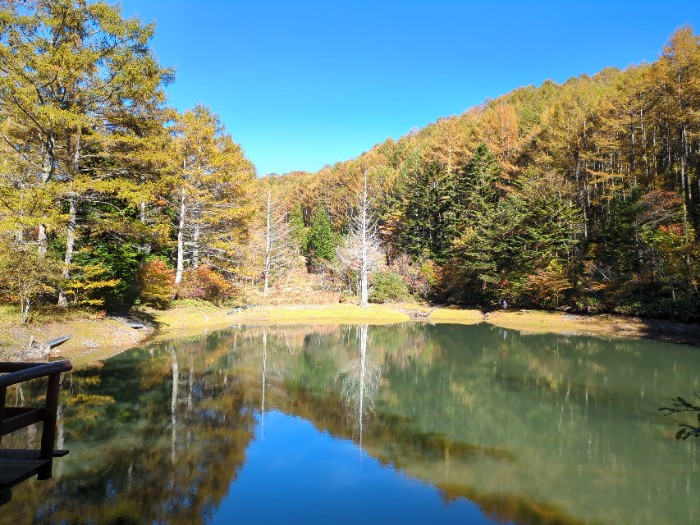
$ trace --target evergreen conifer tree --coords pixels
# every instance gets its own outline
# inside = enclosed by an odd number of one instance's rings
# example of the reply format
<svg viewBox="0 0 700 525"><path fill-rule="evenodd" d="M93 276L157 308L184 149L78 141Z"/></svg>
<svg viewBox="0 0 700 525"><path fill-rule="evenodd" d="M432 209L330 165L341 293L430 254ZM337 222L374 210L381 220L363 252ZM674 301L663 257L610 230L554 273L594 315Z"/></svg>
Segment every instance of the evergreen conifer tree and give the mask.
<svg viewBox="0 0 700 525"><path fill-rule="evenodd" d="M312 260L318 260L331 261L335 258L336 240L332 230L329 216L325 209L321 206L316 208L312 218L309 232L308 243L308 252Z"/></svg>

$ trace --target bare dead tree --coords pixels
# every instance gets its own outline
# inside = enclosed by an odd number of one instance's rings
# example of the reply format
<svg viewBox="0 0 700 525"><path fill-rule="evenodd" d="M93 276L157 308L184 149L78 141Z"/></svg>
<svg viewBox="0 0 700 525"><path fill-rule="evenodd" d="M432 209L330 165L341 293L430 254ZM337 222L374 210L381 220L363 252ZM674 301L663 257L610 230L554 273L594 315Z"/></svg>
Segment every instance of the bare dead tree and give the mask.
<svg viewBox="0 0 700 525"><path fill-rule="evenodd" d="M263 293L267 297L271 280L275 275L292 267L293 259L297 252L290 234L294 231L287 222L287 208L282 201L272 201L271 192L268 188L265 219L265 227L263 235L264 245L263 269L262 270L264 285Z"/></svg>
<svg viewBox="0 0 700 525"><path fill-rule="evenodd" d="M359 280L360 304L362 308L368 308L369 287L368 283L369 275L378 269L384 263L384 256L380 244L376 219L373 214L371 202L368 195L367 180L367 171L364 169L364 178L363 191L358 197L358 203L355 210L349 221L349 228L350 232L346 240L345 246L338 249L338 256L342 265L357 271Z"/></svg>

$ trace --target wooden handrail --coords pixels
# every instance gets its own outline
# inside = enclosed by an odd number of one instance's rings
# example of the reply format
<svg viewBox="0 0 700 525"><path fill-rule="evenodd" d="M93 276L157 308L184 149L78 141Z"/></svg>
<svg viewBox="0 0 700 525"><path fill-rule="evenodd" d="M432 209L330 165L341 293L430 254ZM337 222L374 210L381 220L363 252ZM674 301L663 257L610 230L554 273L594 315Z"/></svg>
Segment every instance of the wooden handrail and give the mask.
<svg viewBox="0 0 700 525"><path fill-rule="evenodd" d="M50 479L56 432L58 403L60 379L60 373L72 370L72 365L69 359L47 363L16 363L0 362L0 379L0 438L4 435L37 422L43 422L41 442L38 458L46 461L36 470L39 479ZM41 377L48 377L44 406L31 408L6 407L7 387Z"/></svg>
<svg viewBox="0 0 700 525"><path fill-rule="evenodd" d="M61 360L47 363L18 363L0 362L0 373L5 373L5 375L0 375L0 388L5 388L9 386L37 378L69 371L73 368L70 360Z"/></svg>

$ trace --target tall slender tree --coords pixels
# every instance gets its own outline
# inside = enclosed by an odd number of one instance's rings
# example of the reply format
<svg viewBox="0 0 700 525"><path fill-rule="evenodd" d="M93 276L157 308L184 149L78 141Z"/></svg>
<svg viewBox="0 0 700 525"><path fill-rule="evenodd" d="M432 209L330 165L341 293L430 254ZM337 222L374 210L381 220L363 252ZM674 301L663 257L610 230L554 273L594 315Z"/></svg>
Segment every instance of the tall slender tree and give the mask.
<svg viewBox="0 0 700 525"><path fill-rule="evenodd" d="M24 172L32 176L31 184L26 187L29 192L48 192L49 206L42 206L33 212L39 255L47 252L48 235L62 233L65 239L63 262L64 278L69 278L81 220L88 213L80 207L90 207L98 202L117 200L128 206L134 196L144 193L130 164L117 161L138 156L144 142L148 140L149 122L161 120L164 97L163 87L172 77L171 71L160 66L148 46L155 27L141 24L137 19L122 19L120 7L101 2L46 0L7 0L0 3L0 86L1 114L0 137ZM58 303L67 304L66 296L61 292ZM59 216L53 211L56 207L64 209Z"/></svg>
<svg viewBox="0 0 700 525"><path fill-rule="evenodd" d="M268 187L265 209L265 222L263 234L264 245L263 264L263 294L267 297L272 278L279 273L289 269L293 266L295 255L299 253L295 246L292 237L294 232L293 227L288 220L288 214L283 202L279 201L273 201L271 191Z"/></svg>
<svg viewBox="0 0 700 525"><path fill-rule="evenodd" d="M177 212L177 238L175 287L181 283L186 263L195 269L202 263L227 272L234 272L240 260L243 243L247 240L248 230L253 212L251 196L255 173L254 167L244 155L242 150L225 131L218 116L206 107L199 105L178 118L173 129L176 164L173 168L171 182L172 194Z"/></svg>

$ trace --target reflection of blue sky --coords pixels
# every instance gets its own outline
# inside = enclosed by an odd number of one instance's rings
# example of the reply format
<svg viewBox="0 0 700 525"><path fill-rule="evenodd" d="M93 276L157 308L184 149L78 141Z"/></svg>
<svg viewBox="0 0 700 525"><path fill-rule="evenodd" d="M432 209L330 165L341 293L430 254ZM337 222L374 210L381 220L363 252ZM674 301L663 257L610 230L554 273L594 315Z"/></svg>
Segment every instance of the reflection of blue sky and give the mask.
<svg viewBox="0 0 700 525"><path fill-rule="evenodd" d="M313 523L344 524L394 523L411 524L467 523L471 524L490 523L473 503L463 500L448 504L443 501L435 488L382 465L374 458L364 453L351 441L335 438L324 432L320 432L308 421L272 410L265 415L264 438L258 425L255 438L246 451L247 459L214 518L213 523Z"/></svg>

